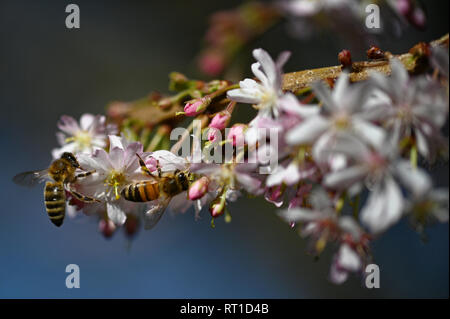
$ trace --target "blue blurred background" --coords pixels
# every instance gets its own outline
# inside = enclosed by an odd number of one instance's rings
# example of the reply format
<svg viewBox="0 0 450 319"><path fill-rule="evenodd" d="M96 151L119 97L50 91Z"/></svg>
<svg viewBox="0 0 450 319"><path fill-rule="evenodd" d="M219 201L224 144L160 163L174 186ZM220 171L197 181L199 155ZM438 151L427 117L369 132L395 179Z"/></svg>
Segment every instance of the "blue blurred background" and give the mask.
<svg viewBox="0 0 450 319"><path fill-rule="evenodd" d="M332 256L329 248L317 262L306 254L306 243L274 214L276 208L262 200L245 199L232 206L233 222L229 224L219 221L214 229L210 228L207 212L199 222L194 221L193 212L175 216L166 214L154 230L140 233L130 244L122 233L118 232L111 240L104 239L97 231L97 222L88 218L69 220L59 230L48 221L43 205L42 189L21 189L10 181L19 171L46 168L51 159L50 150L56 146L56 122L63 113L77 117L86 112L103 113L105 105L112 100L131 100L144 96L153 89L167 93L167 74L175 70L195 76L193 60L200 47L209 14L219 9L233 8L238 1L217 2L209 1L76 1L81 10L81 30L69 30L64 27L66 1L1 1L0 6L0 105L1 109L0 142L0 212L0 298L92 298L96 297L131 298L213 298L396 297L448 297L449 279L449 224L434 226L428 229L429 240L424 244L406 222L399 223L373 244L373 255L381 271L381 289L367 290L356 276L339 287L329 283L327 278ZM330 34L304 43L286 36L284 27L278 26L251 46L266 48L273 56L283 50L291 50L294 54L284 70L289 71L335 64L337 53L347 46ZM417 42L435 39L448 32L448 1L426 2L430 19L427 32L409 30L400 40L386 36L380 40L381 47L394 52L403 52ZM65 266L71 263L79 264L81 271L81 289L65 288ZM439 186L448 186L448 164L439 164L432 172Z"/></svg>

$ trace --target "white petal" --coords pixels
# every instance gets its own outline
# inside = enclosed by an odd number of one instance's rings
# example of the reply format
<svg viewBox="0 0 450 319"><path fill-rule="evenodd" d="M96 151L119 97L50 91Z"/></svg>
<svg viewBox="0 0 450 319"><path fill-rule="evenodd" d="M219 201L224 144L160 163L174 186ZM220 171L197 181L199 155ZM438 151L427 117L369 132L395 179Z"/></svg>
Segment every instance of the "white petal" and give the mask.
<svg viewBox="0 0 450 319"><path fill-rule="evenodd" d="M321 116L315 116L308 118L303 122L289 131L286 135L286 140L288 144L305 144L312 143L319 136L328 128L330 124L328 120Z"/></svg>
<svg viewBox="0 0 450 319"><path fill-rule="evenodd" d="M116 148L125 149L124 140L124 138L120 136L110 135L109 136L110 146L110 150L113 150L111 149Z"/></svg>
<svg viewBox="0 0 450 319"><path fill-rule="evenodd" d="M390 60L390 65L392 70L391 74L391 78L393 82L394 86L395 89L395 87L399 88L403 88L407 83L409 78L408 74L403 64L396 58L394 58ZM396 90L400 92L402 91L400 90Z"/></svg>
<svg viewBox="0 0 450 319"><path fill-rule="evenodd" d="M258 62L259 62L261 66L264 71L265 75L269 81L269 85L273 86L276 83L277 71L276 65L270 56L265 50L261 49L256 49L254 50L253 51L253 55Z"/></svg>
<svg viewBox="0 0 450 319"><path fill-rule="evenodd" d="M279 105L281 109L288 113L295 114L303 118L314 116L319 114L320 110L319 105L302 105L295 96L291 93L287 93L279 99Z"/></svg>
<svg viewBox="0 0 450 319"><path fill-rule="evenodd" d="M417 143L417 147L418 151L423 157L428 158L430 152L427 141L425 137L419 129L416 129L415 132L416 139Z"/></svg>
<svg viewBox="0 0 450 319"><path fill-rule="evenodd" d="M110 219L117 225L121 225L125 223L126 217L125 213L122 209L117 203L107 202L107 212L109 219Z"/></svg>
<svg viewBox="0 0 450 319"><path fill-rule="evenodd" d="M57 124L58 128L65 133L71 136L74 136L80 129L80 128L77 122L73 117L65 115L64 115L62 116L61 116L60 120Z"/></svg>
<svg viewBox="0 0 450 319"><path fill-rule="evenodd" d="M109 158L108 154L104 149L99 149L95 151L93 155L89 154L77 154L77 158L82 168L86 170L94 170L98 173L102 173L110 171L112 167Z"/></svg>
<svg viewBox="0 0 450 319"><path fill-rule="evenodd" d="M340 76L338 78L335 84L332 95L334 101L339 101L345 98L345 94L349 85L349 76L347 72L342 72Z"/></svg>
<svg viewBox="0 0 450 319"><path fill-rule="evenodd" d="M181 170L185 170L187 166L187 163L185 159L174 154L169 151L165 150L160 150L151 153L150 156L158 160L162 171L165 172L173 171L177 169Z"/></svg>
<svg viewBox="0 0 450 319"><path fill-rule="evenodd" d="M90 114L83 114L80 119L80 126L82 130L87 131L90 129L96 118L94 115Z"/></svg>
<svg viewBox="0 0 450 319"><path fill-rule="evenodd" d="M355 183L360 181L368 174L366 166L354 166L348 168L337 171L332 172L327 174L324 179L324 185L333 188L345 189L351 187Z"/></svg>
<svg viewBox="0 0 450 319"><path fill-rule="evenodd" d="M227 95L229 99L237 102L249 104L259 104L261 100L261 95L259 90L255 89L235 89L227 92Z"/></svg>
<svg viewBox="0 0 450 319"><path fill-rule="evenodd" d="M338 258L337 262L339 266L349 271L357 271L361 268L362 264L362 263L358 254L346 244L342 244L338 253Z"/></svg>
<svg viewBox="0 0 450 319"><path fill-rule="evenodd" d="M329 88L322 82L316 82L311 85L315 94L316 94L318 98L323 104L324 109L328 111L329 112L333 112L338 109L334 100L331 92Z"/></svg>
<svg viewBox="0 0 450 319"><path fill-rule="evenodd" d="M397 163L394 169L394 173L400 180L403 185L408 189L416 196L420 196L426 193L430 189L432 185L431 180L427 173L423 170L419 168L413 169L409 161L403 160Z"/></svg>
<svg viewBox="0 0 450 319"><path fill-rule="evenodd" d="M302 221L306 222L309 221L313 221L324 216L320 213L309 209L299 208L293 208L295 209L288 210L286 209L278 212L278 215L283 219L288 222L295 222Z"/></svg>
<svg viewBox="0 0 450 319"><path fill-rule="evenodd" d="M252 71L256 77L260 80L261 84L265 87L268 88L272 87L270 82L266 75L261 69L261 65L258 61L257 63L253 63L251 66Z"/></svg>
<svg viewBox="0 0 450 319"><path fill-rule="evenodd" d="M353 122L353 126L354 130L357 134L359 136L367 142L376 148L379 149L382 145L385 139L386 135L385 131L381 128L367 121L354 119Z"/></svg>
<svg viewBox="0 0 450 319"><path fill-rule="evenodd" d="M337 262L333 262L330 271L329 279L335 284L341 284L345 282L348 278L349 272L344 269L340 268L337 264Z"/></svg>
<svg viewBox="0 0 450 319"><path fill-rule="evenodd" d="M400 219L402 215L403 205L403 197L399 188L392 178L388 177L384 184L385 185L379 185L370 195L367 203L363 208L361 212L361 221L374 233L378 233L385 230Z"/></svg>

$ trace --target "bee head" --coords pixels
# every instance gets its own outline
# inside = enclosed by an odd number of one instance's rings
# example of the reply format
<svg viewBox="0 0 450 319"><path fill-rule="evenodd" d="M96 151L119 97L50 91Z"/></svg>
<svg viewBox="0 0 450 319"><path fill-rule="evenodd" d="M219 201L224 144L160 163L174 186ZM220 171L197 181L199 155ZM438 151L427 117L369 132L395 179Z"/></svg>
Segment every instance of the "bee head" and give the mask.
<svg viewBox="0 0 450 319"><path fill-rule="evenodd" d="M61 159L64 159L68 161L72 166L76 168L80 168L80 166L77 160L73 154L69 152L65 152L61 155Z"/></svg>
<svg viewBox="0 0 450 319"><path fill-rule="evenodd" d="M189 180L187 174L184 172L179 172L176 174L176 178L178 182L182 187L183 190L187 190L189 187Z"/></svg>

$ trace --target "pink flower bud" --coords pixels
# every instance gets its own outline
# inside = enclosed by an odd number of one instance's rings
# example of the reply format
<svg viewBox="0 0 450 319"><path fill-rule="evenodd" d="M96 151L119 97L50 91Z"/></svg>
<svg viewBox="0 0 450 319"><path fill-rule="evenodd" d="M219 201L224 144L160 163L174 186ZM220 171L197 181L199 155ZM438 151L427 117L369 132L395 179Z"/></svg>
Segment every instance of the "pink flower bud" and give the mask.
<svg viewBox="0 0 450 319"><path fill-rule="evenodd" d="M101 219L99 223L99 232L106 238L111 238L114 233L116 229L116 227L114 223L110 220L109 219L105 220L106 219Z"/></svg>
<svg viewBox="0 0 450 319"><path fill-rule="evenodd" d="M214 51L209 51L211 52L206 52L202 54L199 60L199 66L202 72L206 74L211 76L215 76L219 74L223 71L224 67L224 59L223 55L219 53Z"/></svg>
<svg viewBox="0 0 450 319"><path fill-rule="evenodd" d="M204 176L194 182L189 189L188 195L190 200L196 200L202 197L206 194L208 190L209 180L207 177Z"/></svg>
<svg viewBox="0 0 450 319"><path fill-rule="evenodd" d="M186 116L195 116L199 114L205 110L210 103L211 102L211 98L207 96L204 97L199 99L196 99L186 103L184 110Z"/></svg>
<svg viewBox="0 0 450 319"><path fill-rule="evenodd" d="M158 162L154 157L151 157L147 159L146 158L145 163L147 167L150 171L151 172L153 172L157 170Z"/></svg>
<svg viewBox="0 0 450 319"><path fill-rule="evenodd" d="M209 128L208 131L207 135L208 141L213 142L220 140L220 135L221 135L219 130L215 128Z"/></svg>
<svg viewBox="0 0 450 319"><path fill-rule="evenodd" d="M352 64L352 61L351 54L349 50L344 49L338 54L338 58L339 62L343 65L344 68L351 68Z"/></svg>
<svg viewBox="0 0 450 319"><path fill-rule="evenodd" d="M245 137L244 133L247 128L248 127L244 124L235 124L229 131L227 138L227 140L228 140L232 141L232 145L234 146L238 145L239 146L243 146L245 142Z"/></svg>
<svg viewBox="0 0 450 319"><path fill-rule="evenodd" d="M128 213L126 221L124 225L125 234L129 237L131 237L134 235L135 235L139 228L139 222L138 218L135 215L129 214Z"/></svg>
<svg viewBox="0 0 450 319"><path fill-rule="evenodd" d="M426 18L425 14L423 10L419 8L415 8L411 15L410 22L416 27L420 29L424 29L426 25Z"/></svg>
<svg viewBox="0 0 450 319"><path fill-rule="evenodd" d="M210 213L213 218L216 218L224 214L225 210L225 204L219 199L212 202L209 209Z"/></svg>
<svg viewBox="0 0 450 319"><path fill-rule="evenodd" d="M231 117L230 113L226 111L224 111L219 113L218 113L214 116L209 125L209 127L215 128L219 130L223 130L227 125L228 124Z"/></svg>
<svg viewBox="0 0 450 319"><path fill-rule="evenodd" d="M397 0L396 5L397 9L399 13L405 16L409 14L411 11L411 4L410 0Z"/></svg>

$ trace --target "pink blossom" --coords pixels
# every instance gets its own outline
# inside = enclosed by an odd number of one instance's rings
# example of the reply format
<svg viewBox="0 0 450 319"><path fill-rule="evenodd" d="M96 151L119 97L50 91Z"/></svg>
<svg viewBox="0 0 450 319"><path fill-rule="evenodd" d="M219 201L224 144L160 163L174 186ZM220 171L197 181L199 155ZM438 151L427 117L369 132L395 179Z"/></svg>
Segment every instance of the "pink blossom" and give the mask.
<svg viewBox="0 0 450 319"><path fill-rule="evenodd" d="M243 124L235 124L229 131L227 138L227 140L233 141L232 142L233 147L234 146L238 145L239 146L243 146L245 142L245 137L244 133L247 128L247 125Z"/></svg>
<svg viewBox="0 0 450 319"><path fill-rule="evenodd" d="M116 229L116 227L114 223L109 219L102 219L99 222L99 224L98 228L100 233L106 238L111 238L114 233Z"/></svg>
<svg viewBox="0 0 450 319"><path fill-rule="evenodd" d="M221 137L221 134L219 130L215 128L211 127L208 130L207 137L210 142L220 141Z"/></svg>
<svg viewBox="0 0 450 319"><path fill-rule="evenodd" d="M214 116L209 125L209 127L219 129L217 130L222 130L226 127L230 120L231 116L229 112L225 111L218 113Z"/></svg>
<svg viewBox="0 0 450 319"><path fill-rule="evenodd" d="M204 196L208 190L209 180L207 177L204 176L199 179L193 183L189 189L188 194L190 200L196 200Z"/></svg>

